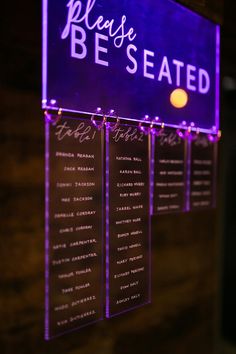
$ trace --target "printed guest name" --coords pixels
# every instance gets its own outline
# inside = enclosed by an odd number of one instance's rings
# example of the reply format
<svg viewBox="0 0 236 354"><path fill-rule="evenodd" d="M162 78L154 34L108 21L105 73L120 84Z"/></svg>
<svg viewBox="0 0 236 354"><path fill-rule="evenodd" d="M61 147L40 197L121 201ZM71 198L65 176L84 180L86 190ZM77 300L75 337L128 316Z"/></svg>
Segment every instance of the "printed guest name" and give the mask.
<svg viewBox="0 0 236 354"><path fill-rule="evenodd" d="M97 214L95 210L92 211L88 210L86 211L71 212L67 213L55 213L54 216L55 219L68 218L74 218L76 216L89 216Z"/></svg>
<svg viewBox="0 0 236 354"><path fill-rule="evenodd" d="M94 167L90 167L84 166L86 167L76 166L78 167L72 166L65 166L63 170L65 171L63 172L78 172L76 171L85 172L94 172L95 170L95 168Z"/></svg>
<svg viewBox="0 0 236 354"><path fill-rule="evenodd" d="M89 267L87 268L83 268L85 269L79 270L71 271L67 273L62 273L58 275L58 279L62 280L71 278L77 276L79 276L87 274L92 273L92 269Z"/></svg>
<svg viewBox="0 0 236 354"><path fill-rule="evenodd" d="M65 319L63 320L57 321L57 326L64 326L68 325L68 324L73 322L76 321L89 317L93 316L97 313L96 312L95 310L89 310L91 311L87 311L82 313L75 316L71 316L69 319Z"/></svg>
<svg viewBox="0 0 236 354"><path fill-rule="evenodd" d="M119 188L128 188L139 187L143 187L145 186L145 182L133 182L135 183L131 182L125 183L126 182L120 183L122 182L119 182L115 185Z"/></svg>
<svg viewBox="0 0 236 354"><path fill-rule="evenodd" d="M97 242L98 241L94 238L88 238L90 239L76 241L68 243L61 243L53 245L53 247L52 247L54 251L58 250L65 249L68 247L78 247L87 245L96 244Z"/></svg>
<svg viewBox="0 0 236 354"><path fill-rule="evenodd" d="M123 156L116 156L116 160L119 161L126 161L133 162L131 161L136 162L142 162L142 158L137 157Z"/></svg>
<svg viewBox="0 0 236 354"><path fill-rule="evenodd" d="M73 226L59 229L59 234L71 233L80 231L84 231L91 230L93 229L93 225L83 225L79 226Z"/></svg>
<svg viewBox="0 0 236 354"><path fill-rule="evenodd" d="M116 302L116 306L117 305L128 302L134 300L135 300L141 297L141 295L139 292L138 294L132 295L132 296L117 300Z"/></svg>
<svg viewBox="0 0 236 354"><path fill-rule="evenodd" d="M62 294L66 294L71 293L77 291L79 291L83 289L86 289L92 286L91 285L88 281L87 283L86 283L79 285L73 286L75 287L63 288L61 290Z"/></svg>
<svg viewBox="0 0 236 354"><path fill-rule="evenodd" d="M79 255L81 256L76 256L69 258L62 258L57 260L53 260L52 263L53 266L63 265L64 264L72 262L76 262L82 260L98 257L97 253L87 253L89 254Z"/></svg>
<svg viewBox="0 0 236 354"><path fill-rule="evenodd" d="M140 273L145 271L145 267L143 266L144 267L136 268L132 269L132 270L120 273L114 274L114 279L117 279L129 276L135 274Z"/></svg>
<svg viewBox="0 0 236 354"><path fill-rule="evenodd" d="M137 210L138 209L142 209L145 207L142 205L135 205L133 206L123 206L117 207L115 208L116 212L125 211Z"/></svg>
<svg viewBox="0 0 236 354"><path fill-rule="evenodd" d="M57 182L56 185L57 188L71 188L76 187L74 188L85 187L94 187L96 185L95 182L73 182L75 183L70 182L66 183L68 182Z"/></svg>
<svg viewBox="0 0 236 354"><path fill-rule="evenodd" d="M128 289L139 285L139 281L134 281L136 282L133 282L120 286L120 290L127 290Z"/></svg>
<svg viewBox="0 0 236 354"><path fill-rule="evenodd" d="M57 151L55 155L57 157L67 158L71 158L88 159L95 159L95 155L91 154L93 155L79 153L75 153L65 152Z"/></svg>

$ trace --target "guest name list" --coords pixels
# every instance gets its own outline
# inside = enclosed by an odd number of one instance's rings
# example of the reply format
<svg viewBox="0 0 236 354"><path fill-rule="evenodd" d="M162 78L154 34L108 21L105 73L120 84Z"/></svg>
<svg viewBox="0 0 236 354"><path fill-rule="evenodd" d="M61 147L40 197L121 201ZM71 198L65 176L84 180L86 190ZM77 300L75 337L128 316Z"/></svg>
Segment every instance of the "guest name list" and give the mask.
<svg viewBox="0 0 236 354"><path fill-rule="evenodd" d="M60 334L86 325L102 318L102 306L103 302L102 295L103 278L102 267L102 155L102 133L95 129L89 122L75 119L61 119L55 126L47 124L48 151L47 152L49 172L48 177L48 193L49 205L48 210L49 214L46 253L46 268L46 338L51 338Z"/></svg>
<svg viewBox="0 0 236 354"><path fill-rule="evenodd" d="M153 213L156 214L176 212L184 211L185 207L185 177L186 165L185 150L186 142L177 135L175 130L171 130L165 129L159 136L155 138L155 149L154 156L155 160L154 175L154 202Z"/></svg>
<svg viewBox="0 0 236 354"><path fill-rule="evenodd" d="M191 189L190 194L190 208L191 210L208 208L213 206L214 193L215 185L215 174L214 172L216 167L215 150L217 144L211 143L208 139L207 135L200 134L195 141L192 142L191 147L191 168L190 185Z"/></svg>
<svg viewBox="0 0 236 354"><path fill-rule="evenodd" d="M106 133L106 143L107 181L106 185L107 207L107 229L106 233L107 239L107 299L106 314L108 318L148 303L150 299L150 230L149 207L149 157L148 138L137 128L121 124L118 128Z"/></svg>

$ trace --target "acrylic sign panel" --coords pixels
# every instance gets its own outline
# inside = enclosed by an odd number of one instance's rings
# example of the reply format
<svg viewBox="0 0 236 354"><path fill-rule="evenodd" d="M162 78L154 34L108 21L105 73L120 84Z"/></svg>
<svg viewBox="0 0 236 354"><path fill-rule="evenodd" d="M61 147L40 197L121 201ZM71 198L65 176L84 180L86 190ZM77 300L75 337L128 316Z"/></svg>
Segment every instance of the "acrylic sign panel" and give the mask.
<svg viewBox="0 0 236 354"><path fill-rule="evenodd" d="M187 141L180 138L174 129L164 129L158 137L153 137L154 161L154 198L153 213L156 214L176 212L183 212L185 209L186 199L185 195L186 191L186 157Z"/></svg>
<svg viewBox="0 0 236 354"><path fill-rule="evenodd" d="M43 107L54 105L69 110L92 112L98 107L102 107L105 112L112 108L122 117L140 120L147 114L153 117L158 115L167 124L178 125L184 120L188 123L193 122L200 128L211 129L214 124L218 129L219 118L219 27L171 0L120 0L87 0L81 1L69 0L43 0L44 15L43 32ZM176 88L182 88L188 94L188 103L181 109L175 108L170 102L170 96ZM178 95L173 94L174 105L179 104Z"/></svg>
<svg viewBox="0 0 236 354"><path fill-rule="evenodd" d="M106 303L106 314L108 318L130 310L150 302L150 227L149 204L149 175L148 158L149 154L148 139L138 128L122 125L111 132L107 129L106 138L106 236L107 247L106 264L107 268Z"/></svg>
<svg viewBox="0 0 236 354"><path fill-rule="evenodd" d="M45 338L48 339L96 321L102 318L103 262L102 255L103 251L102 218L102 133L97 130L88 122L82 120L63 118L55 125L46 121L46 303Z"/></svg>
<svg viewBox="0 0 236 354"><path fill-rule="evenodd" d="M216 172L217 160L217 143L210 142L207 135L200 134L196 140L192 142L191 147L191 165L190 182L190 209L193 210L202 209L206 208L213 207L215 203Z"/></svg>

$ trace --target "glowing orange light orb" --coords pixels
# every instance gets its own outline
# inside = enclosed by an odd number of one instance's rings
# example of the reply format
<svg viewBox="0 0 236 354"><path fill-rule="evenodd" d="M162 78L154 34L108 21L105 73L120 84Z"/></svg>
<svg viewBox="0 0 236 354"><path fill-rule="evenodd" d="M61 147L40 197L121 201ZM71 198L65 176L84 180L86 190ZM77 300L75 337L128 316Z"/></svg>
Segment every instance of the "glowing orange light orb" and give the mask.
<svg viewBox="0 0 236 354"><path fill-rule="evenodd" d="M170 97L170 101L172 105L176 108L182 108L186 106L188 102L188 95L186 91L182 89L176 89L171 93Z"/></svg>

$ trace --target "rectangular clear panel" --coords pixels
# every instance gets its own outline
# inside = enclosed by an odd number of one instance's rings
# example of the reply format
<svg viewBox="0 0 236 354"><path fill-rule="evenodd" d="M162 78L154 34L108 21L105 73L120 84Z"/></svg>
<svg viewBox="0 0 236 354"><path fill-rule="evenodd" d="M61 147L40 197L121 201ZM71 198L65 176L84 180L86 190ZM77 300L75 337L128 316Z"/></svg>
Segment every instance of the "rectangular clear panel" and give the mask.
<svg viewBox="0 0 236 354"><path fill-rule="evenodd" d="M190 174L190 209L192 210L208 208L213 207L215 203L215 195L216 173L217 158L216 154L217 148L217 143L213 143L209 141L208 136L204 134L200 134L197 139L192 142L191 147L191 155L190 165L191 169Z"/></svg>
<svg viewBox="0 0 236 354"><path fill-rule="evenodd" d="M153 213L156 214L177 212L181 212L185 210L186 196L185 198L186 184L186 156L187 142L178 135L174 129L165 129L158 136L153 139L154 143L152 147L154 150L154 196Z"/></svg>
<svg viewBox="0 0 236 354"><path fill-rule="evenodd" d="M106 314L108 318L130 310L150 302L150 224L149 201L149 138L141 132L138 128L125 125L122 125L110 132L107 128L106 137L106 232L107 252L106 257L107 275L107 284L106 293L107 297L106 306Z"/></svg>
<svg viewBox="0 0 236 354"><path fill-rule="evenodd" d="M146 113L153 117L157 115L167 124L179 126L184 119L189 124L193 121L198 128L211 130L213 125L219 126L219 50L220 38L219 26L171 0L157 0L153 1L133 0L126 1L108 0L67 1L43 0L43 107L52 106L82 112L92 112L99 106L106 112L114 108L120 117L141 120ZM185 90L184 97L181 91L173 92L179 88Z"/></svg>
<svg viewBox="0 0 236 354"><path fill-rule="evenodd" d="M46 121L46 254L46 288L45 338L48 339L89 324L102 318L103 298L102 292L103 288L103 223L102 201L103 197L103 137L101 132L94 128L90 121L66 118L62 118L56 124ZM57 117L49 116L52 121Z"/></svg>

